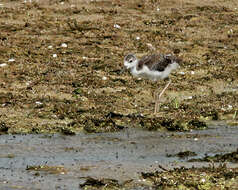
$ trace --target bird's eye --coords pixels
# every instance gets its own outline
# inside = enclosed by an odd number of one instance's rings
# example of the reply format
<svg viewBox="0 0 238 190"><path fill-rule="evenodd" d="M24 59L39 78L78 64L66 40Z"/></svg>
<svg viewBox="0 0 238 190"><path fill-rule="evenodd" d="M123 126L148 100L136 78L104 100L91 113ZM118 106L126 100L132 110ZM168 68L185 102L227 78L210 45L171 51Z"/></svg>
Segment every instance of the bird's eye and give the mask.
<svg viewBox="0 0 238 190"><path fill-rule="evenodd" d="M131 59L130 58L129 63L132 63L134 61Z"/></svg>

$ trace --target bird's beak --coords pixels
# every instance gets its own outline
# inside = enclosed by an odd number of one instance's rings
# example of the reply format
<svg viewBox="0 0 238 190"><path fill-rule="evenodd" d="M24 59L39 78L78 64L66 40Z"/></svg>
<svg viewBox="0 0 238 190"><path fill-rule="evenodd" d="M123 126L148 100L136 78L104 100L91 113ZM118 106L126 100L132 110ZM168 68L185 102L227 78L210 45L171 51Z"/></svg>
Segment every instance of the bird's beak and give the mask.
<svg viewBox="0 0 238 190"><path fill-rule="evenodd" d="M122 74L128 69L125 67L123 67L120 72L120 74Z"/></svg>

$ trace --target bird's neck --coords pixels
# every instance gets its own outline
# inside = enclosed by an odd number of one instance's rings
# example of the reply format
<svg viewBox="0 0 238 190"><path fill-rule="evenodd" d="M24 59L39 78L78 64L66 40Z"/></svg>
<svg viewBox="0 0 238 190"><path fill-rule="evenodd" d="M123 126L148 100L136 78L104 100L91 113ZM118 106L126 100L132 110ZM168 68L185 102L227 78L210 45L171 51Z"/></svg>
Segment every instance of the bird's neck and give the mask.
<svg viewBox="0 0 238 190"><path fill-rule="evenodd" d="M137 64L134 65L134 66L130 68L130 71L133 76L137 76L138 75Z"/></svg>
<svg viewBox="0 0 238 190"><path fill-rule="evenodd" d="M137 70L138 61L136 61L132 64L134 65L131 65L130 69L131 73L138 71Z"/></svg>

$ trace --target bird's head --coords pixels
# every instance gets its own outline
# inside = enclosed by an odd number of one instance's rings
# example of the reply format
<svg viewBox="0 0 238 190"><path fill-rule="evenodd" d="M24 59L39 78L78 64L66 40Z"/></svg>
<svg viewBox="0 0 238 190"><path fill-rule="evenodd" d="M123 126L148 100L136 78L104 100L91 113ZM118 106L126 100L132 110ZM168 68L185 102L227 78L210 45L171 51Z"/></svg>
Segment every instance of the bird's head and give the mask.
<svg viewBox="0 0 238 190"><path fill-rule="evenodd" d="M129 54L125 56L124 61L124 66L126 69L130 69L136 66L138 62L138 61L135 55L133 54Z"/></svg>

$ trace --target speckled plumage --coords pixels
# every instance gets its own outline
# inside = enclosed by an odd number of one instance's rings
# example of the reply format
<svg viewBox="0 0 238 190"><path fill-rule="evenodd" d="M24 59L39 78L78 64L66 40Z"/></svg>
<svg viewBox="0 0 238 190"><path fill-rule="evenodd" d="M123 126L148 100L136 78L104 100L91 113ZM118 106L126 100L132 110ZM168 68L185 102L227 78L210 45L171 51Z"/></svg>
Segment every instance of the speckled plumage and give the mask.
<svg viewBox="0 0 238 190"><path fill-rule="evenodd" d="M162 72L168 67L168 65L173 63L176 62L178 63L179 62L177 58L176 57L169 54L170 55L157 54L154 54L150 55L144 56L138 61L137 70L139 70L143 68L143 65L145 65L151 70Z"/></svg>
<svg viewBox="0 0 238 190"><path fill-rule="evenodd" d="M139 60L137 59L135 55L131 54L129 54L125 57L124 62L124 66L131 70L132 75L136 77L146 78L151 80L156 81L160 79L168 78L169 74L174 70L176 70L179 65L178 66L179 59L174 56L170 54L166 55L162 54L155 54L144 56Z"/></svg>
<svg viewBox="0 0 238 190"><path fill-rule="evenodd" d="M170 73L178 68L180 60L174 56L170 54L165 55L163 54L155 54L144 56L143 56L139 61L134 54L128 54L124 59L124 65L126 69L130 69L131 74L136 77L149 79L155 81L162 79L168 78ZM165 87L160 94L156 97L155 104L154 112L156 115L158 107L158 104L162 95L169 86L171 82L171 80L170 79L168 83Z"/></svg>

